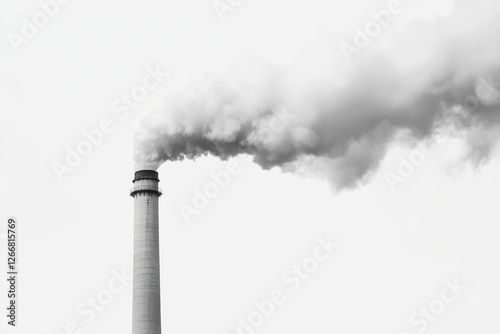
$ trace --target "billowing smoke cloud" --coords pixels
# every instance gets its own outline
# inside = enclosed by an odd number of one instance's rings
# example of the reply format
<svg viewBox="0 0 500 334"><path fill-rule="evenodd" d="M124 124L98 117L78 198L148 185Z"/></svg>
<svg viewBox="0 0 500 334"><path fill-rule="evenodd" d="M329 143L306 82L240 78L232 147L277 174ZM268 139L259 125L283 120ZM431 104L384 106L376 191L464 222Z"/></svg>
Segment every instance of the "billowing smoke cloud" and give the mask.
<svg viewBox="0 0 500 334"><path fill-rule="evenodd" d="M323 33L289 66L277 66L251 55L244 56L224 74L208 73L200 80L191 82L184 91L173 93L165 99L163 107L153 111L143 122L135 140L135 158L138 168L156 168L166 161L190 159L209 154L225 159L241 154L250 154L256 163L266 169L278 166L287 171L306 171L325 176L339 189L355 186L376 170L391 144L398 138L418 141L430 138L440 131L465 137L469 145L469 158L478 164L487 160L498 141L500 114L499 72L500 46L496 41L500 35L500 12L486 6L487 10L481 9L481 2L458 2L454 13L432 20L414 21L403 27L392 26L376 38L349 63L338 47L347 37Z"/></svg>

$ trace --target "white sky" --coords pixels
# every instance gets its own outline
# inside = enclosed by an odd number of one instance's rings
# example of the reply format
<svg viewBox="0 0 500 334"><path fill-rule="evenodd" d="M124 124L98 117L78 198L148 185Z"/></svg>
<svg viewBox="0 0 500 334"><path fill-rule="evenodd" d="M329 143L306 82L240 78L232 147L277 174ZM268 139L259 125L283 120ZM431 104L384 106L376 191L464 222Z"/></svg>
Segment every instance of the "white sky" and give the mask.
<svg viewBox="0 0 500 334"><path fill-rule="evenodd" d="M1 318L2 333L60 334L68 323L75 322L84 334L131 333L131 284L88 324L76 311L78 306L107 286L115 271L132 270L132 233L133 201L128 195L133 176L132 139L141 117L160 104L168 91L182 88L191 77L199 77L207 70L222 71L243 52L251 52L278 64L287 65L322 31L349 31L369 20L370 11L386 8L388 1L324 1L246 0L221 22L210 0L133 1L71 1L32 39L15 54L7 38L0 39L0 158L1 220L13 215L19 219L19 323L16 329L7 328L4 314ZM463 142L456 140L432 146L424 163L392 192L385 179L385 172L398 170L399 157L409 157L411 150L394 146L368 185L335 195L325 181L262 170L246 157L234 158L243 171L188 225L179 213L179 205L191 203L194 189L202 189L210 180L210 173L226 169L227 163L210 158L163 165L159 170L164 196L160 199L163 333L187 334L236 333L237 317L246 317L253 309L252 302L266 298L274 288L286 289L280 275L311 254L319 238L330 236L343 246L297 291L288 293L288 300L255 332L265 334L342 334L418 332L408 324L409 315L439 296L446 279L458 278L468 289L430 325L427 334L497 333L500 329L500 244L498 240L500 181L498 156L477 171L452 159L463 151ZM74 148L83 138L82 132L96 128L103 118L111 119L116 128L60 183L51 167L53 161L64 162L67 146ZM114 101L142 82L148 67L159 66L171 75L123 120L109 110ZM40 10L37 1L0 1L0 34L19 33L23 18ZM415 19L436 20L442 15L454 15L452 1L426 1L403 13L398 22L400 26ZM0 295L4 306L6 285L3 279ZM490 0L479 4L498 6ZM408 8L417 4L406 1Z"/></svg>

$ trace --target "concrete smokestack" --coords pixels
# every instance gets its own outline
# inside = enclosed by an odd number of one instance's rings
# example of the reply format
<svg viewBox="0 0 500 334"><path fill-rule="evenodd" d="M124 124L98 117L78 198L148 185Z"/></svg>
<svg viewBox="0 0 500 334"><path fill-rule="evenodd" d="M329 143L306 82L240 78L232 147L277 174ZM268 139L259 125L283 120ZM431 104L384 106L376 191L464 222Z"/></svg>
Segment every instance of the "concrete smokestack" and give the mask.
<svg viewBox="0 0 500 334"><path fill-rule="evenodd" d="M160 272L159 249L159 216L158 201L162 193L158 186L159 182L158 172L151 170L140 170L135 173L134 184L130 194L134 199L134 236L133 299L132 334L161 334Z"/></svg>

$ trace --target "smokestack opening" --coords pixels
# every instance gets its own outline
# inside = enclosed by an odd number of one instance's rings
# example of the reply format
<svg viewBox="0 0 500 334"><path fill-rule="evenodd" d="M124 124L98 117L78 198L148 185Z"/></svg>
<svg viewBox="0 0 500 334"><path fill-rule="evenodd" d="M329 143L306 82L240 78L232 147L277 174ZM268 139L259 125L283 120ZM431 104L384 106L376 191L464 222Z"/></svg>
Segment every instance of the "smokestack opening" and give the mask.
<svg viewBox="0 0 500 334"><path fill-rule="evenodd" d="M154 170L140 170L135 172L134 181L133 179L134 187L130 191L130 196L134 197L142 193L152 193L157 195L158 197L162 195L162 190L158 186L159 180L158 176L158 172Z"/></svg>
<svg viewBox="0 0 500 334"><path fill-rule="evenodd" d="M139 170L135 172L135 176L133 182L134 182L141 179L152 179L158 181L159 181L158 177L159 175L157 171L153 170Z"/></svg>

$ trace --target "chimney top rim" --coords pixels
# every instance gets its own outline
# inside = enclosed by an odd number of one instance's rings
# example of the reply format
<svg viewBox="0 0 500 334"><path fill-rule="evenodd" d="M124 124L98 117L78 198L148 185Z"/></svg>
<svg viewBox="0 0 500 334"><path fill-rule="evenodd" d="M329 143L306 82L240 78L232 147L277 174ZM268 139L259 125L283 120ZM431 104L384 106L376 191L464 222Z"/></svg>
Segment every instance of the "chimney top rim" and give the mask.
<svg viewBox="0 0 500 334"><path fill-rule="evenodd" d="M150 170L144 169L142 170L137 170L134 175L134 179L133 182L134 182L141 179L153 179L159 181L158 175L159 176L158 172L155 170Z"/></svg>

